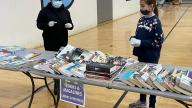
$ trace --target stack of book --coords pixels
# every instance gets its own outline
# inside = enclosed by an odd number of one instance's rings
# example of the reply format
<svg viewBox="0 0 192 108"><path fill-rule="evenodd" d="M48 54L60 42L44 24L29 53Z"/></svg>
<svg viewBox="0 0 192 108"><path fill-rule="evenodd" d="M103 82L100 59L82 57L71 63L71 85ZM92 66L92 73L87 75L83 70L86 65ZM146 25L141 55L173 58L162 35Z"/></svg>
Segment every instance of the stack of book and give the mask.
<svg viewBox="0 0 192 108"><path fill-rule="evenodd" d="M109 80L114 77L121 68L121 66L116 65L112 64L108 64L95 62L92 62L86 65L86 69L85 73L87 78L91 78L105 80Z"/></svg>
<svg viewBox="0 0 192 108"><path fill-rule="evenodd" d="M119 75L117 79L130 86L136 86L142 88L153 89L157 89L157 90L174 92L180 94L182 94L192 96L192 72L188 70L182 70L175 68L163 68L162 65L158 64L149 64L139 63L126 69L120 74Z"/></svg>

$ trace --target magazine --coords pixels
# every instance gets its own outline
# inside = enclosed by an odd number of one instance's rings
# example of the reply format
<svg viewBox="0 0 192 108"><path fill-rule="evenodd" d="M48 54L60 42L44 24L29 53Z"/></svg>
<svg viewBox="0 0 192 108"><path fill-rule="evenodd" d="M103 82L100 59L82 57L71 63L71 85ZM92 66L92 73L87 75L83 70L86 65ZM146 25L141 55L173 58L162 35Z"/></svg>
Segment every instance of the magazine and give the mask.
<svg viewBox="0 0 192 108"><path fill-rule="evenodd" d="M56 63L51 66L51 68L57 72L57 73L62 74L68 76L82 77L81 78L83 77L84 79L85 75L84 73L86 69L86 66L84 64L72 63L66 63L62 61L60 61Z"/></svg>
<svg viewBox="0 0 192 108"><path fill-rule="evenodd" d="M51 65L55 62L58 61L54 58L47 60L43 60L38 63L38 64L33 67L34 69L41 70L54 74L55 74L54 70L51 69L50 66Z"/></svg>
<svg viewBox="0 0 192 108"><path fill-rule="evenodd" d="M59 50L57 56L56 54L56 58L58 58L62 59L66 58L66 56L74 50L76 49L76 48L68 44L66 47L61 47Z"/></svg>

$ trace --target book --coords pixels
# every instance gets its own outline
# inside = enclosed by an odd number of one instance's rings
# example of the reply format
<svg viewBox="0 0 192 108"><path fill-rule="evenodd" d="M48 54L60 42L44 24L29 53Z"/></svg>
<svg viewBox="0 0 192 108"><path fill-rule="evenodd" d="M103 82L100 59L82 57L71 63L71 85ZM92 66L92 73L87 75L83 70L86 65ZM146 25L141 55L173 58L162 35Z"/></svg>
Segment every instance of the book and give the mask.
<svg viewBox="0 0 192 108"><path fill-rule="evenodd" d="M74 50L77 49L75 47L68 44L66 47L61 47L59 50L57 56L56 54L56 58L58 58L62 59L66 58L66 56Z"/></svg>
<svg viewBox="0 0 192 108"><path fill-rule="evenodd" d="M153 83L151 79L151 78L154 79L151 77L154 77L161 71L162 67L162 65L160 64L146 64L139 72L141 76L141 77L137 79L141 82L139 83L142 83L146 88L153 89L157 89L157 88Z"/></svg>
<svg viewBox="0 0 192 108"><path fill-rule="evenodd" d="M94 56L92 60L94 62L102 63L106 63L107 57L108 56L104 53L100 51L94 51L93 54L94 52Z"/></svg>
<svg viewBox="0 0 192 108"><path fill-rule="evenodd" d="M169 90L167 86L163 86L162 82L163 84L164 82L164 80L166 76L172 72L173 72L173 71L172 67L171 69L162 69L162 71L155 77L151 78L151 80L152 80L154 85L160 90L162 91L166 91L168 89Z"/></svg>
<svg viewBox="0 0 192 108"><path fill-rule="evenodd" d="M24 59L28 59L28 60L40 55L40 53L30 52L29 53L19 56Z"/></svg>
<svg viewBox="0 0 192 108"><path fill-rule="evenodd" d="M146 80L150 77L149 76L153 77L152 76L156 77L162 69L162 65L160 64L148 64L146 65L138 72L143 73L144 76L142 78ZM146 74L146 75L145 76L145 74Z"/></svg>
<svg viewBox="0 0 192 108"><path fill-rule="evenodd" d="M136 72L140 72L143 68L147 67L147 64L143 63L136 63L136 64L128 66L127 69L128 70Z"/></svg>
<svg viewBox="0 0 192 108"><path fill-rule="evenodd" d="M189 92L183 89L178 86L179 84L180 79L182 75L186 75L187 73L186 72L188 71L184 71L176 69L175 69L172 74L168 77L168 81L167 85L169 86L171 90L177 93L181 93L187 95L191 95Z"/></svg>
<svg viewBox="0 0 192 108"><path fill-rule="evenodd" d="M21 58L17 56L8 56L6 57L0 61L0 65L14 65L15 63L17 63L17 62L19 63L18 61L21 61L24 62L24 60ZM23 60L23 61L22 60ZM26 61L27 62L27 61Z"/></svg>
<svg viewBox="0 0 192 108"><path fill-rule="evenodd" d="M72 72L66 71L65 70L65 66L67 63L65 61L61 60L51 65L50 68L54 70L57 74L68 76L72 76L74 74Z"/></svg>
<svg viewBox="0 0 192 108"><path fill-rule="evenodd" d="M10 60L8 59L13 59L18 56L13 55L10 55L8 56L0 57L0 62L3 61Z"/></svg>
<svg viewBox="0 0 192 108"><path fill-rule="evenodd" d="M85 78L86 65L85 64L71 63L70 65L72 66L68 68L65 70L72 71L73 75L73 76L81 78Z"/></svg>
<svg viewBox="0 0 192 108"><path fill-rule="evenodd" d="M132 76L128 79L128 81L140 88L144 87L144 85L137 80L137 77L141 77L140 76L138 72L134 72Z"/></svg>
<svg viewBox="0 0 192 108"><path fill-rule="evenodd" d="M135 78L140 82L138 83L141 83L142 84L144 88L153 89L150 85L146 83L147 82L143 80L140 76L140 75Z"/></svg>
<svg viewBox="0 0 192 108"><path fill-rule="evenodd" d="M109 77L110 78L114 76L115 72L111 74L111 73L100 72L94 71L85 71L85 74L89 74L101 76Z"/></svg>
<svg viewBox="0 0 192 108"><path fill-rule="evenodd" d="M57 60L54 58L51 59L39 62L37 65L33 66L34 69L41 70L54 74L55 74L54 70L50 68L50 64L51 65Z"/></svg>
<svg viewBox="0 0 192 108"><path fill-rule="evenodd" d="M163 81L159 79L156 79L158 80L153 82L153 83L158 89L162 91L166 91L168 89L160 84L160 83L164 82Z"/></svg>
<svg viewBox="0 0 192 108"><path fill-rule="evenodd" d="M165 79L165 84L166 84L168 89L171 91L175 92L176 93L181 93L179 91L174 88L174 87L176 83L173 77L170 76Z"/></svg>
<svg viewBox="0 0 192 108"><path fill-rule="evenodd" d="M86 67L86 71L91 71L100 72L112 74L117 71L121 68L121 66L117 66L113 64L108 64L95 62L91 62L87 64Z"/></svg>
<svg viewBox="0 0 192 108"><path fill-rule="evenodd" d="M24 50L26 48L24 48L17 46L2 46L4 47L0 47L0 51L12 53L16 53L15 52Z"/></svg>
<svg viewBox="0 0 192 108"><path fill-rule="evenodd" d="M128 66L139 63L140 62L132 58L129 58L125 60L126 62L126 66Z"/></svg>
<svg viewBox="0 0 192 108"><path fill-rule="evenodd" d="M89 61L93 61L92 60L94 57L94 53L90 52L86 50L84 50L81 55L80 55L78 59L80 60L80 63Z"/></svg>
<svg viewBox="0 0 192 108"><path fill-rule="evenodd" d="M146 83L152 87L154 89L158 89L158 86L157 88L153 81L149 78L146 82Z"/></svg>
<svg viewBox="0 0 192 108"><path fill-rule="evenodd" d="M188 77L191 79L192 79L192 71L188 71L187 76Z"/></svg>
<svg viewBox="0 0 192 108"><path fill-rule="evenodd" d="M139 71L146 67L147 65L143 63L139 63L129 66L124 70L129 71L130 71L134 72L133 76L132 76L127 80L138 87L143 88L141 87L148 88L148 87L151 88L151 87L147 85L148 84L142 82L141 75L141 73Z"/></svg>
<svg viewBox="0 0 192 108"><path fill-rule="evenodd" d="M120 73L118 77L116 78L126 84L128 84L130 86L136 86L128 80L132 77L133 77L134 72L132 71L123 71L125 72Z"/></svg>
<svg viewBox="0 0 192 108"><path fill-rule="evenodd" d="M175 80L174 78L175 83L174 88L181 93L186 95L191 96L192 94L192 93L187 91L188 90L182 89L180 86L179 88L180 78L176 78Z"/></svg>
<svg viewBox="0 0 192 108"><path fill-rule="evenodd" d="M178 85L180 85L178 86L192 93L192 80L189 76L183 75L182 75L180 79L180 81Z"/></svg>
<svg viewBox="0 0 192 108"><path fill-rule="evenodd" d="M16 60L11 62L10 64L9 62L9 65L18 66L32 62L32 60L28 60L20 59L21 60Z"/></svg>
<svg viewBox="0 0 192 108"><path fill-rule="evenodd" d="M83 79L85 76L85 74L84 74L86 67L85 69L85 65L82 64L70 63L59 62L54 64L50 67L60 74L62 74L68 76L82 77Z"/></svg>
<svg viewBox="0 0 192 108"><path fill-rule="evenodd" d="M10 56L9 55L11 54L9 52L5 51L0 51L0 57Z"/></svg>
<svg viewBox="0 0 192 108"><path fill-rule="evenodd" d="M74 62L82 60L80 58L80 56L83 52L85 50L78 48L77 48L73 50L67 54L66 55L65 57L66 61L70 62Z"/></svg>
<svg viewBox="0 0 192 108"><path fill-rule="evenodd" d="M85 77L91 79L104 80L109 80L107 81L111 80L111 78L103 76L94 75L88 74L87 73Z"/></svg>

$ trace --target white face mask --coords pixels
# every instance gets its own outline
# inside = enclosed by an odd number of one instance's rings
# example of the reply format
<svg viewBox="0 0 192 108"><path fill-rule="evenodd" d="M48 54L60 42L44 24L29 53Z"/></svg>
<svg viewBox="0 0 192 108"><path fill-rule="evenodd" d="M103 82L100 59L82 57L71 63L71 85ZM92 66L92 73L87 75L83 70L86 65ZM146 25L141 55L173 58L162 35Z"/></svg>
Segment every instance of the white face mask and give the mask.
<svg viewBox="0 0 192 108"><path fill-rule="evenodd" d="M62 1L52 1L52 6L55 8L60 8L62 4Z"/></svg>

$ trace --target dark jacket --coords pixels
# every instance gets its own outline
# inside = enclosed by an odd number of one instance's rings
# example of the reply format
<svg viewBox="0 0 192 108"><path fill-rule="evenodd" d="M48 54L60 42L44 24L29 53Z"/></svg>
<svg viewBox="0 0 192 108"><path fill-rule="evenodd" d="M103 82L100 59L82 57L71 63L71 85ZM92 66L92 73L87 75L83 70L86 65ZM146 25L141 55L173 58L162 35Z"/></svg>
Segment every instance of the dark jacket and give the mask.
<svg viewBox="0 0 192 108"><path fill-rule="evenodd" d="M138 56L139 60L143 62L158 62L158 61L160 57L160 53L163 41L164 41L164 36L160 20L159 19L157 16L153 16L149 18L144 17L140 18L140 19L137 26L136 34L135 38L141 40L141 44L140 47L134 47L133 54L136 56Z"/></svg>
<svg viewBox="0 0 192 108"><path fill-rule="evenodd" d="M66 9L65 8L63 4L59 9L53 7L50 2L47 6L40 11L37 20L37 26L40 30L44 30L43 31L42 37L43 36L45 50L54 51L58 51L61 46L66 46L68 43L68 30L72 30L74 28L66 29L65 26L66 23L71 23L73 25L70 15L70 12ZM58 22L52 27L49 27L48 24L49 21L54 21Z"/></svg>

